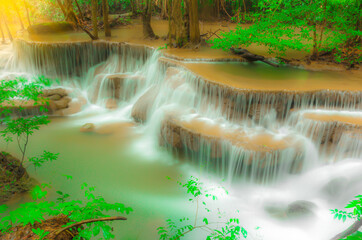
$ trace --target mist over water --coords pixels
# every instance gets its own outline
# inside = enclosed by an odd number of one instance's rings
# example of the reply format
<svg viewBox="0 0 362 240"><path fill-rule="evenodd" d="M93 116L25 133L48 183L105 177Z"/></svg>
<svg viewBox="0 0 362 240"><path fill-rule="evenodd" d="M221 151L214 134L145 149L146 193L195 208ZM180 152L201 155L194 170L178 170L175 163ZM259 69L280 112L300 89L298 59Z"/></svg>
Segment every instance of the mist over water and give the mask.
<svg viewBox="0 0 362 240"><path fill-rule="evenodd" d="M209 185L224 185L231 194L221 196L215 207L222 209L225 215L240 217L241 225L249 231L249 239L283 240L288 239L328 239L349 226L351 222L342 223L333 219L329 209L342 208L356 195L361 194L362 184L362 164L361 127L355 129L351 125L360 126L362 96L361 92L331 90L311 91L273 91L233 88L209 81L182 66L168 61L156 50L138 45L105 42L61 43L29 43L18 40L13 45L0 48L0 78L7 79L23 76L32 79L39 74L58 79L60 86L72 89L73 107L80 108L68 117L52 117L52 123L36 133L30 147L29 156L45 150L60 152L60 160L31 174L41 182L52 182L53 188L78 197L80 184L86 182L97 187L97 191L111 201L121 201L135 209L135 213L129 216L129 221L115 226L117 232L126 239L157 239L157 227L163 225L165 219L193 214L194 210L187 202L187 198L174 181L167 180L166 176L176 179L186 179L190 176L196 176ZM93 123L96 131L88 133L80 132L80 128L87 123ZM62 174L74 175L74 182L68 183ZM3 146L12 152L16 152L16 145ZM260 65L257 71L270 70L268 66ZM188 239L201 239L201 235L190 235ZM13 203L12 207L16 207L25 198ZM278 75L278 68L273 74Z"/></svg>

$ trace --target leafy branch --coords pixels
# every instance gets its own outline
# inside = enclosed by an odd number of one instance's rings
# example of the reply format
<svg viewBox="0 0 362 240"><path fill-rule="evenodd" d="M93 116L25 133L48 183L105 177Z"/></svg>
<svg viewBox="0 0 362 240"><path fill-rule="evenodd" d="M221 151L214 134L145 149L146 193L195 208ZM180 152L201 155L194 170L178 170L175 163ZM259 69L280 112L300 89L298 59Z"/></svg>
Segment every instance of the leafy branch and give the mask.
<svg viewBox="0 0 362 240"><path fill-rule="evenodd" d="M362 212L362 195L357 195L354 200L350 201L350 203L344 208L351 209L353 210L349 212L336 209L330 211L334 214L334 218L337 219L341 220L344 222L347 218L356 220L349 228L333 237L331 240L336 240L343 239L354 240L361 239L362 235L362 232L357 231L362 227L362 218L361 220Z"/></svg>
<svg viewBox="0 0 362 240"><path fill-rule="evenodd" d="M170 219L166 219L166 227L158 227L158 232L160 240L177 240L196 230L202 230L208 233L206 240L227 239L238 239L241 237L247 238L247 231L243 228L239 226L240 222L237 218L224 219L218 209L218 215L219 221L211 223L207 217L203 217L201 222L199 218L201 209L206 213L212 212L212 210L208 208L208 200L216 201L219 198L213 193L216 189L214 188L207 188L198 178L190 177L190 179L184 183L178 182L181 187L185 188L187 193L191 195L190 202L196 204L195 216L193 218L185 217L181 218L177 221ZM228 193L224 188L220 187L218 189L222 189L227 195Z"/></svg>
<svg viewBox="0 0 362 240"><path fill-rule="evenodd" d="M117 220L127 220L127 218L120 216L110 216L105 212L112 212L129 214L134 210L121 203L107 203L103 197L94 195L95 187L90 187L84 182L82 188L86 200L69 200L69 194L64 194L60 191L56 192L61 196L55 201L46 201L47 192L46 189L49 185L36 186L31 192L34 201L23 204L18 208L7 215L0 220L0 234L9 234L13 226L20 226L33 225L37 222L42 223L45 219L62 215L67 216L69 222L61 228L50 232L46 232L41 229L32 229L33 233L37 235L41 240L48 235L54 237L67 230L76 229L78 232L74 239L90 239L97 236L102 233L104 239L112 239L115 237L112 233L112 227L106 222ZM5 205L0 205L0 213L5 212L7 208ZM81 224L85 226L80 228Z"/></svg>

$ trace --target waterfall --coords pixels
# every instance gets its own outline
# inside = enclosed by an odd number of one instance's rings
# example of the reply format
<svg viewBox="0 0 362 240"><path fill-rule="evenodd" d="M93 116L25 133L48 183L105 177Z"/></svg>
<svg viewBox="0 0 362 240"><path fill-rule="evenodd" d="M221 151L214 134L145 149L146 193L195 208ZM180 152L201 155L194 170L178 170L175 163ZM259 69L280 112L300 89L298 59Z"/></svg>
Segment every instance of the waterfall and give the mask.
<svg viewBox="0 0 362 240"><path fill-rule="evenodd" d="M14 51L6 66L0 61L0 67L19 74L42 75L61 79L63 85L71 86L87 94L88 103L111 109L124 109L127 116L145 125L147 129L146 133L153 137L154 142L164 147L174 154L193 163L205 172L209 172L232 181L240 178L246 181L265 183L278 180L287 175L300 173L330 160L337 161L346 157L361 158L361 144L360 127L347 126L339 121L318 121L312 118L306 118L305 112L323 109L327 111L361 111L362 96L361 92L320 90L310 91L266 91L234 88L206 79L192 72L182 65L163 56L157 50L139 45L104 41L65 43L38 43L16 40L13 45Z"/></svg>

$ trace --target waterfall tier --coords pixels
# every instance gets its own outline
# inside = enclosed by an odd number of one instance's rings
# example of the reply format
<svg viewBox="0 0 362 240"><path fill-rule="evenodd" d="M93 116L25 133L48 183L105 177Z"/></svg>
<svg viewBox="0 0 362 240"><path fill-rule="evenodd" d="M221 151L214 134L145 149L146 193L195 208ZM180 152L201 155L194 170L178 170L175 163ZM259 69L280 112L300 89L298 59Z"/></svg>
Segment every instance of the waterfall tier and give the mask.
<svg viewBox="0 0 362 240"><path fill-rule="evenodd" d="M119 110L128 117L147 126L148 133L161 145L183 158L188 159L208 171L230 179L240 178L260 182L267 182L271 179L275 180L287 174L297 174L318 164L327 162L326 158L337 160L347 157L361 157L361 123L349 122L348 117L343 117L348 112L356 112L358 120L362 107L362 92L346 90L320 90L316 89L298 90L272 89L257 89L237 87L224 81L218 82L194 71L198 65L187 64L166 58L152 48L136 45L103 41L68 43L35 43L18 40L14 44L15 53L7 65L6 69L35 75L40 74L61 79L63 84L74 88L85 95L89 105L93 104L113 110ZM321 110L335 113L322 115Z"/></svg>

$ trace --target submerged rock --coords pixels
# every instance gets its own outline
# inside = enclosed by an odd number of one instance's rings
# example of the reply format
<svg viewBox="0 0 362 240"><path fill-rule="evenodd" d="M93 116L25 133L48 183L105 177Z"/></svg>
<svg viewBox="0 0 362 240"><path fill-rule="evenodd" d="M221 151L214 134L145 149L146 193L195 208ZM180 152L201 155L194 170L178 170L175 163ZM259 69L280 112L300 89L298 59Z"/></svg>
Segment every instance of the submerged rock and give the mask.
<svg viewBox="0 0 362 240"><path fill-rule="evenodd" d="M331 180L321 189L322 193L324 194L331 200L338 198L346 187L347 187L349 182L347 178L343 177L339 177Z"/></svg>
<svg viewBox="0 0 362 240"><path fill-rule="evenodd" d="M265 206L264 210L272 216L272 217L283 220L290 219L296 219L315 216L314 215L314 210L317 206L313 203L308 201L300 200L298 200L291 203L286 206L285 205L276 203Z"/></svg>
<svg viewBox="0 0 362 240"><path fill-rule="evenodd" d="M317 206L313 203L308 201L301 200L299 200L289 204L287 207L286 212L287 217L291 218L302 217L312 216L314 215L313 211L316 207Z"/></svg>
<svg viewBox="0 0 362 240"><path fill-rule="evenodd" d="M80 129L81 132L93 132L95 129L95 125L92 123L87 123L83 125Z"/></svg>
<svg viewBox="0 0 362 240"><path fill-rule="evenodd" d="M96 126L95 124L91 123L87 123L82 126L80 130L82 132L89 132L101 135L106 135L117 134L125 136L129 135L129 131L133 126L134 128L134 123L130 122L112 122L108 123L103 123Z"/></svg>

